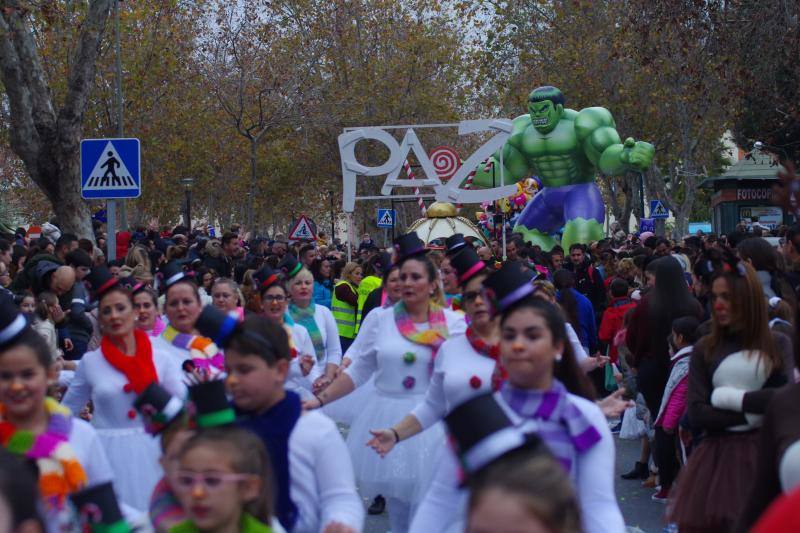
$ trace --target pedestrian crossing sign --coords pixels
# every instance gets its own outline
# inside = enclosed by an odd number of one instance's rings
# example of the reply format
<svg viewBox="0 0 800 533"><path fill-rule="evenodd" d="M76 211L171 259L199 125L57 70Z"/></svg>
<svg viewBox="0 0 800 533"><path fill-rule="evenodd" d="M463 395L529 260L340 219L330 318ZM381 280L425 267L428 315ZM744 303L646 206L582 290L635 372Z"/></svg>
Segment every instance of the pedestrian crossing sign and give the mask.
<svg viewBox="0 0 800 533"><path fill-rule="evenodd" d="M652 200L650 203L650 218L654 219L663 218L669 218L669 211L660 200Z"/></svg>
<svg viewBox="0 0 800 533"><path fill-rule="evenodd" d="M377 222L377 227L382 228L390 228L394 227L395 223L395 210L391 209L378 209Z"/></svg>
<svg viewBox="0 0 800 533"><path fill-rule="evenodd" d="M140 167L141 168L139 139L133 138L112 138L108 139L86 139L81 141L81 190L83 199L103 199L136 198L141 195Z"/></svg>

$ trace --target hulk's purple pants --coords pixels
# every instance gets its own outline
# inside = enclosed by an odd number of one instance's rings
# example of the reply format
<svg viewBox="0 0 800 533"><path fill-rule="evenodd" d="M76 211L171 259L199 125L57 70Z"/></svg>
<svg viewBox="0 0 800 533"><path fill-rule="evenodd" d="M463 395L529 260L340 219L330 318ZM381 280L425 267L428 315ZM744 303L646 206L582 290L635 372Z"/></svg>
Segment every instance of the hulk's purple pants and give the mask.
<svg viewBox="0 0 800 533"><path fill-rule="evenodd" d="M605 215L604 204L598 186L593 182L557 187L544 187L524 209L517 220L517 224L531 230L537 230L542 233L549 234L556 233L569 221L579 218L587 220L594 219L600 224L604 223Z"/></svg>

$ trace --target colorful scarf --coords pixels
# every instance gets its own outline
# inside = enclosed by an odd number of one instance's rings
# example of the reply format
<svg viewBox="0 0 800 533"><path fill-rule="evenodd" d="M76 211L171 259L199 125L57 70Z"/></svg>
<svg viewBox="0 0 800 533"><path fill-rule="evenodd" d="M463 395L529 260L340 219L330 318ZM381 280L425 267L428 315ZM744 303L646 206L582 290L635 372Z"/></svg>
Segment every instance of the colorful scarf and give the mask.
<svg viewBox="0 0 800 533"><path fill-rule="evenodd" d="M125 388L129 388L138 394L142 393L151 383L158 381L152 354L152 347L148 336L143 330L133 330L136 344L136 352L132 357L123 353L107 336L103 336L101 343L102 354L111 366L126 376L128 383Z"/></svg>
<svg viewBox="0 0 800 533"><path fill-rule="evenodd" d="M190 352L190 357L196 368L212 373L224 370L224 355L212 340L206 337L181 333L177 331L174 327L168 325L162 334L162 338L171 343L172 345Z"/></svg>
<svg viewBox="0 0 800 533"><path fill-rule="evenodd" d="M494 344L490 344L478 337L471 325L466 331L466 336L468 341L474 350L479 354L489 358L495 362L495 366L492 375L492 390L497 391L502 383L507 379L508 375L500 361L500 350L499 343Z"/></svg>
<svg viewBox="0 0 800 533"><path fill-rule="evenodd" d="M153 328L149 333L150 336L155 337L159 336L165 329L167 325L165 321L159 316L156 317Z"/></svg>
<svg viewBox="0 0 800 533"><path fill-rule="evenodd" d="M86 473L76 457L69 443L69 437L72 426L71 412L49 396L45 401L44 406L49 418L47 429L41 434L35 435L30 431L18 429L5 419L5 407L0 403L0 444L11 452L35 460L39 471L39 492L49 509L57 511L63 509L68 496L84 487L87 482Z"/></svg>
<svg viewBox="0 0 800 533"><path fill-rule="evenodd" d="M306 308L301 308L293 303L289 304L289 313L295 322L305 327L309 334L314 346L317 362L321 362L325 356L325 345L319 327L314 318L315 314L315 305L312 301Z"/></svg>
<svg viewBox="0 0 800 533"><path fill-rule="evenodd" d="M408 340L416 344L426 346L432 349L432 362L435 357L438 350L441 345L449 336L445 314L443 308L431 301L428 313L428 319L429 329L418 331L408 313L404 302L400 301L393 307L395 322L397 327L401 335Z"/></svg>
<svg viewBox="0 0 800 533"><path fill-rule="evenodd" d="M549 391L516 389L507 382L501 385L499 392L500 396L513 411L523 418L536 420L538 427L536 434L541 438L568 473L572 474L577 455L589 450L601 440L601 435L588 419L568 398L566 387L555 378Z"/></svg>

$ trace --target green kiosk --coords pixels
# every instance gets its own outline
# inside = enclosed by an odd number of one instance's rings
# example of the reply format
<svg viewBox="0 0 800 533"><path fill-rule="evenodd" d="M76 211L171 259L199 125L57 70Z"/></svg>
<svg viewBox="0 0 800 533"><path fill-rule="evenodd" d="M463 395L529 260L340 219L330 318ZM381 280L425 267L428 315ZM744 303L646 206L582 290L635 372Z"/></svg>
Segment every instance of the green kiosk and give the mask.
<svg viewBox="0 0 800 533"><path fill-rule="evenodd" d="M735 163L722 176L706 178L700 186L706 188L713 188L714 192L711 199L713 231L718 234L724 234L734 231L737 224L744 223L749 228L756 222L771 229L784 224L790 224L792 220L783 209L772 202L772 187L777 181L778 166L770 157L759 153L753 153L750 158L743 158Z"/></svg>

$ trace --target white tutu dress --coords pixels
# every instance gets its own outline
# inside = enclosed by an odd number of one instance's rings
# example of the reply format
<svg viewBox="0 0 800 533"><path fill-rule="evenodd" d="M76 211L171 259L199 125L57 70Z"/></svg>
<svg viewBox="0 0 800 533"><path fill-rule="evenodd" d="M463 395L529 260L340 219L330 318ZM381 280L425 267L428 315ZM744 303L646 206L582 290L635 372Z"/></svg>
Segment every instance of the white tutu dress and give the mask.
<svg viewBox="0 0 800 533"><path fill-rule="evenodd" d="M128 383L126 376L110 364L99 349L84 354L62 403L75 413L79 413L90 399L93 403L93 414L92 421L113 473L116 492L123 503L141 512L147 512L153 488L163 475L158 459L161 455L158 439L145 432L143 421L132 406L137 395L134 391L126 392L125 387ZM168 356L153 348L153 361L159 381L169 392L180 398L186 398L186 388L182 381L182 373Z"/></svg>
<svg viewBox="0 0 800 533"><path fill-rule="evenodd" d="M402 336L396 325L393 310L389 308L376 316L376 320L364 323L358 336L364 336L365 350L360 350L354 362L346 371L357 386L365 384L374 373L374 389L368 398L363 399L349 431L347 442L351 454L355 475L363 496L370 497L380 494L387 498L394 498L414 504L424 495L425 483L434 467L435 458L446 444L442 425L438 422L421 434L400 443L383 459L365 444L371 437L370 430L390 427L398 422L424 400L431 376L432 350L426 346L414 343ZM445 309L448 330L450 335L462 333L466 327L463 316ZM415 324L419 330L427 328L428 324Z"/></svg>

